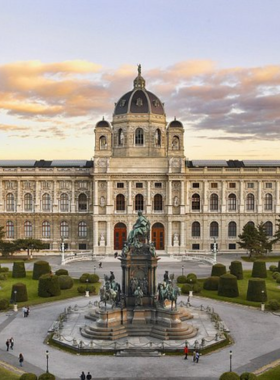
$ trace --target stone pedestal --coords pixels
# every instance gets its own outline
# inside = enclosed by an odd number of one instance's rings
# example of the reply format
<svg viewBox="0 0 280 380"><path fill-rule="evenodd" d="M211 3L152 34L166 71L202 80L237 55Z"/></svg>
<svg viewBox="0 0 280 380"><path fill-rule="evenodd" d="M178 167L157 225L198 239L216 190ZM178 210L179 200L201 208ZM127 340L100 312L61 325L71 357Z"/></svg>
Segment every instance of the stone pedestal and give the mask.
<svg viewBox="0 0 280 380"><path fill-rule="evenodd" d="M85 293L85 297L89 297L89 291L86 291Z"/></svg>

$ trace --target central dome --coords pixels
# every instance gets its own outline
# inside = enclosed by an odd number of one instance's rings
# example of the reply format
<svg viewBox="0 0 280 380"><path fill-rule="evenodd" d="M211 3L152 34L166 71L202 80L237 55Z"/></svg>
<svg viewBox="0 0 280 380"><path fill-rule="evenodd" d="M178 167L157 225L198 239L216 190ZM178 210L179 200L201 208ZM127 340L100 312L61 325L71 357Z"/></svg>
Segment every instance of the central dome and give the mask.
<svg viewBox="0 0 280 380"><path fill-rule="evenodd" d="M122 96L116 104L114 112L114 115L131 114L148 114L165 115L163 103L159 99L157 96L150 92L145 89L145 81L141 74L141 67L139 64L138 69L138 75L134 81L134 89Z"/></svg>

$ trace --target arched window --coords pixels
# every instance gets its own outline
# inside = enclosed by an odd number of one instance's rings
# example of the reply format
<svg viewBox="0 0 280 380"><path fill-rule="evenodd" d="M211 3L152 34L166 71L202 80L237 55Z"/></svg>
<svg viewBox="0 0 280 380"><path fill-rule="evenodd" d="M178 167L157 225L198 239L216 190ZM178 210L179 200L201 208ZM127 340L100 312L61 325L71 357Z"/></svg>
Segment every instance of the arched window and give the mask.
<svg viewBox="0 0 280 380"><path fill-rule="evenodd" d="M68 238L69 236L69 226L67 222L63 221L62 223L61 221L60 230L61 238Z"/></svg>
<svg viewBox="0 0 280 380"><path fill-rule="evenodd" d="M119 146L123 146L124 144L124 134L122 129L120 128L118 131L118 144Z"/></svg>
<svg viewBox="0 0 280 380"><path fill-rule="evenodd" d="M99 140L100 150L104 150L107 149L107 143L106 138L105 136L101 136Z"/></svg>
<svg viewBox="0 0 280 380"><path fill-rule="evenodd" d="M162 195L158 194L157 193L154 197L154 211L162 211L163 207Z"/></svg>
<svg viewBox="0 0 280 380"><path fill-rule="evenodd" d="M143 195L139 194L137 194L135 198L135 211L143 211L144 209L144 200Z"/></svg>
<svg viewBox="0 0 280 380"><path fill-rule="evenodd" d="M233 194L229 194L228 199L228 210L231 211L235 211L236 209L236 195L232 193Z"/></svg>
<svg viewBox="0 0 280 380"><path fill-rule="evenodd" d="M45 211L50 211L51 207L51 198L49 194L47 193L45 193L42 198L42 210Z"/></svg>
<svg viewBox="0 0 280 380"><path fill-rule="evenodd" d="M7 221L6 226L6 237L9 238L14 238L14 223L11 221Z"/></svg>
<svg viewBox="0 0 280 380"><path fill-rule="evenodd" d="M219 226L217 222L211 222L210 227L210 237L218 237L219 235Z"/></svg>
<svg viewBox="0 0 280 380"><path fill-rule="evenodd" d="M192 197L192 210L200 210L200 195L198 194L193 194Z"/></svg>
<svg viewBox="0 0 280 380"><path fill-rule="evenodd" d="M267 211L272 210L273 199L271 194L267 193L265 196L264 209Z"/></svg>
<svg viewBox="0 0 280 380"><path fill-rule="evenodd" d="M81 211L87 211L87 198L86 194L82 193L81 193L78 198L78 210Z"/></svg>
<svg viewBox="0 0 280 380"><path fill-rule="evenodd" d="M86 238L87 236L87 226L86 222L82 221L83 222L79 222L78 227L78 236L81 238Z"/></svg>
<svg viewBox="0 0 280 380"><path fill-rule="evenodd" d="M68 194L64 193L62 195L61 193L60 200L60 211L63 212L68 212L69 210L69 199Z"/></svg>
<svg viewBox="0 0 280 380"><path fill-rule="evenodd" d="M30 193L26 193L28 194L25 194L24 199L24 210L27 211L32 211L32 195Z"/></svg>
<svg viewBox="0 0 280 380"><path fill-rule="evenodd" d="M254 199L254 195L251 193L250 192L247 196L246 201L246 207L247 211L254 211L255 204Z"/></svg>
<svg viewBox="0 0 280 380"><path fill-rule="evenodd" d="M49 222L48 221L44 221L42 224L42 237L45 238L50 238L51 236L51 227Z"/></svg>
<svg viewBox="0 0 280 380"><path fill-rule="evenodd" d="M141 128L137 128L135 132L135 145L143 145L144 143L144 136L143 129Z"/></svg>
<svg viewBox="0 0 280 380"><path fill-rule="evenodd" d="M156 129L155 134L155 146L160 147L161 145L161 133L160 129Z"/></svg>
<svg viewBox="0 0 280 380"><path fill-rule="evenodd" d="M6 207L7 211L15 211L15 204L14 195L12 193L8 193L7 195L6 202Z"/></svg>
<svg viewBox="0 0 280 380"><path fill-rule="evenodd" d="M178 137L179 136L174 136L172 140L172 150L179 150L180 148L180 141Z"/></svg>
<svg viewBox="0 0 280 380"><path fill-rule="evenodd" d="M200 231L200 223L198 222L193 222L192 227L192 237L200 237L201 232Z"/></svg>
<svg viewBox="0 0 280 380"><path fill-rule="evenodd" d="M233 221L231 221L228 226L228 237L236 237L237 231L237 227L235 222Z"/></svg>
<svg viewBox="0 0 280 380"><path fill-rule="evenodd" d="M264 224L265 231L267 236L272 237L273 235L273 226L272 222L268 221Z"/></svg>
<svg viewBox="0 0 280 380"><path fill-rule="evenodd" d="M248 221L250 222L246 223L246 225L249 225L253 227L255 226L255 223L252 221Z"/></svg>
<svg viewBox="0 0 280 380"><path fill-rule="evenodd" d="M210 199L210 211L218 211L218 195L216 194L211 194Z"/></svg>
<svg viewBox="0 0 280 380"><path fill-rule="evenodd" d="M25 238L31 238L32 236L32 223L30 221L26 221L24 224L24 230Z"/></svg>
<svg viewBox="0 0 280 380"><path fill-rule="evenodd" d="M118 194L116 198L116 210L119 211L125 211L125 198L123 194Z"/></svg>

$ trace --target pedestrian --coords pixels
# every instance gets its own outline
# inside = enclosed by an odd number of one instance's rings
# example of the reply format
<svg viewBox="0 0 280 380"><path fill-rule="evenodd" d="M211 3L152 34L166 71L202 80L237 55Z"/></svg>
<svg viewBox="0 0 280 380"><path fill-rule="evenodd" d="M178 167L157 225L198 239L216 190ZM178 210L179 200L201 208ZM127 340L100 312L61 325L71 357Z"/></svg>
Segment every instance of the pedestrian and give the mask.
<svg viewBox="0 0 280 380"><path fill-rule="evenodd" d="M80 379L82 380L86 380L86 376L84 372L83 370L80 376Z"/></svg>
<svg viewBox="0 0 280 380"><path fill-rule="evenodd" d="M194 350L193 353L193 362L195 362L196 358L196 350Z"/></svg>
<svg viewBox="0 0 280 380"><path fill-rule="evenodd" d="M99 268L102 268L102 262L100 260L99 264Z"/></svg>
<svg viewBox="0 0 280 380"><path fill-rule="evenodd" d="M12 336L10 339L10 346L11 350L13 350L14 344L14 340Z"/></svg>
<svg viewBox="0 0 280 380"><path fill-rule="evenodd" d="M86 380L91 380L92 379L92 375L90 373L89 371L86 377Z"/></svg>
<svg viewBox="0 0 280 380"><path fill-rule="evenodd" d="M19 363L22 368L23 364L24 359L22 353L20 353L19 356Z"/></svg>
<svg viewBox="0 0 280 380"><path fill-rule="evenodd" d="M188 360L188 353L189 351L188 346L186 343L184 350L185 358L183 359Z"/></svg>
<svg viewBox="0 0 280 380"><path fill-rule="evenodd" d="M25 306L22 308L23 313L23 317L26 317L27 309Z"/></svg>
<svg viewBox="0 0 280 380"><path fill-rule="evenodd" d="M8 338L6 342L7 351L9 351L10 344L10 340Z"/></svg>
<svg viewBox="0 0 280 380"><path fill-rule="evenodd" d="M196 355L195 360L197 364L199 362L200 354L198 350L196 353Z"/></svg>
<svg viewBox="0 0 280 380"><path fill-rule="evenodd" d="M26 317L28 317L30 313L30 309L29 305L26 309Z"/></svg>

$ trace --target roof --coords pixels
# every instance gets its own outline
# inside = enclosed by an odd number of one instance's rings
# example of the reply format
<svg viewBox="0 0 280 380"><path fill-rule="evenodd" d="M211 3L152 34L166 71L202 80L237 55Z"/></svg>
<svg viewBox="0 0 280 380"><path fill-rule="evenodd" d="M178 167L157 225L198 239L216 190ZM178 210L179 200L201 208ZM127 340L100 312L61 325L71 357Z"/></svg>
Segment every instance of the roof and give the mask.
<svg viewBox="0 0 280 380"><path fill-rule="evenodd" d="M280 167L280 160L187 160L186 162L186 166L191 168L198 167L227 167L231 168L252 167Z"/></svg>
<svg viewBox="0 0 280 380"><path fill-rule="evenodd" d="M93 167L93 161L81 160L57 160L47 161L42 159L38 161L34 160L0 160L0 167L84 167L88 168Z"/></svg>

